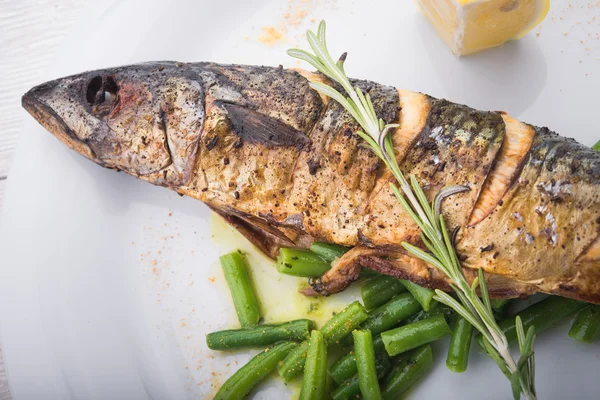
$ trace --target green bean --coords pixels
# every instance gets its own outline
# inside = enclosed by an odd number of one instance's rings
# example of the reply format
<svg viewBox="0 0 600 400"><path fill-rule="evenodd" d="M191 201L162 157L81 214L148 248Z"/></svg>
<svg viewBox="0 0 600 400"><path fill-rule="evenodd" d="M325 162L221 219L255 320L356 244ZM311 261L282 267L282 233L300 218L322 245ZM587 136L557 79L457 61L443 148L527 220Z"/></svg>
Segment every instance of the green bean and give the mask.
<svg viewBox="0 0 600 400"><path fill-rule="evenodd" d="M360 329L365 329L370 330L374 334L378 334L394 327L404 320L418 312L421 308L419 302L409 293L403 293L391 299L391 301L370 313L370 317L361 324ZM350 335L340 341L344 346L352 343Z"/></svg>
<svg viewBox="0 0 600 400"><path fill-rule="evenodd" d="M410 317L406 320L406 324L416 322L437 315L443 315L446 320L449 324L455 320L458 316L455 311L451 308L443 304L438 304L434 309L429 312L422 310Z"/></svg>
<svg viewBox="0 0 600 400"><path fill-rule="evenodd" d="M253 387L267 376L276 368L277 364L289 354L292 350L298 346L295 342L281 342L273 347L262 352L255 356L251 360L232 375L221 387L213 399L218 400L241 399L251 391Z"/></svg>
<svg viewBox="0 0 600 400"><path fill-rule="evenodd" d="M360 278L372 278L380 276L382 276L376 271L368 268L362 267L361 266L360 275L359 273Z"/></svg>
<svg viewBox="0 0 600 400"><path fill-rule="evenodd" d="M320 277L331 268L329 263L325 261L316 254L309 250L302 249L282 248L279 251L277 259L277 268L279 272L284 274L303 277Z"/></svg>
<svg viewBox="0 0 600 400"><path fill-rule="evenodd" d="M310 246L310 250L322 258L326 263L332 263L336 259L342 257L345 253L349 251L350 249L346 247L334 244L323 242L313 242Z"/></svg>
<svg viewBox="0 0 600 400"><path fill-rule="evenodd" d="M389 276L381 275L370 280L361 288L361 295L364 305L367 310L372 310L386 303L398 294L407 291L406 287L397 279Z"/></svg>
<svg viewBox="0 0 600 400"><path fill-rule="evenodd" d="M569 332L570 337L579 341L587 343L592 343L600 338L600 305L589 305L589 306L580 311L575 320Z"/></svg>
<svg viewBox="0 0 600 400"><path fill-rule="evenodd" d="M343 356L329 367L328 373L338 385L355 375L357 371L356 359L354 350L353 350ZM380 335L373 336L373 345L376 358L382 354L387 356L383 342Z"/></svg>
<svg viewBox="0 0 600 400"><path fill-rule="evenodd" d="M376 372L375 359L372 336L371 332L368 330L356 330L352 332L354 340L355 355L358 372L360 391L364 400L381 399L381 395Z"/></svg>
<svg viewBox="0 0 600 400"><path fill-rule="evenodd" d="M493 314L496 320L499 321L504 319L509 308L510 304L510 299L491 299L490 301L492 308Z"/></svg>
<svg viewBox="0 0 600 400"><path fill-rule="evenodd" d="M600 141L599 141L595 143L592 147L593 151L594 150L600 151Z"/></svg>
<svg viewBox="0 0 600 400"><path fill-rule="evenodd" d="M459 317L455 324L450 343L446 363L447 368L453 372L462 373L467 369L468 359L470 350L472 334L473 334L473 325L463 318Z"/></svg>
<svg viewBox="0 0 600 400"><path fill-rule="evenodd" d="M493 310L500 310L509 303L510 299L491 299L490 302Z"/></svg>
<svg viewBox="0 0 600 400"><path fill-rule="evenodd" d="M368 317L368 313L357 300L349 305L342 311L333 317L321 328L325 341L328 345L339 342L342 338L360 326Z"/></svg>
<svg viewBox="0 0 600 400"><path fill-rule="evenodd" d="M331 396L332 400L342 400L355 399L359 396L361 392L360 388L359 377L357 373L355 373L344 381L332 392ZM378 380L384 377L388 373L391 368L391 362L389 357L385 353L376 358L375 365Z"/></svg>
<svg viewBox="0 0 600 400"><path fill-rule="evenodd" d="M299 400L320 400L325 399L327 382L327 347L323 335L320 331L315 330L311 332L311 336L309 342L308 349Z"/></svg>
<svg viewBox="0 0 600 400"><path fill-rule="evenodd" d="M308 340L306 340L298 345L299 346L289 353L285 359L279 364L277 369L279 374L282 378L285 383L291 382L294 378L298 376L303 372L309 344Z"/></svg>
<svg viewBox="0 0 600 400"><path fill-rule="evenodd" d="M428 372L430 371L433 365L432 350L430 345L425 345L410 352L406 357L402 357L400 363L391 371L390 375L386 378L383 390L382 395L385 400L395 400L399 398L412 386Z"/></svg>
<svg viewBox="0 0 600 400"><path fill-rule="evenodd" d="M437 302L433 298L435 294L433 290L426 288L407 280L401 280L402 283L406 288L421 305L424 311L429 312L432 308Z"/></svg>
<svg viewBox="0 0 600 400"><path fill-rule="evenodd" d="M420 303L409 293L401 293L393 298L387 303L374 310L370 313L371 317L362 324L366 329L375 330L382 324L385 326L392 326L412 316L422 309Z"/></svg>
<svg viewBox="0 0 600 400"><path fill-rule="evenodd" d="M342 257L344 254L350 250L350 248L334 244L323 242L313 242L310 247L310 250L321 257L324 261L330 264L338 258ZM360 277L365 278L380 275L375 271L371 270L367 268L361 268L360 273Z"/></svg>
<svg viewBox="0 0 600 400"><path fill-rule="evenodd" d="M538 334L555 326L567 317L586 306L586 304L578 301L556 296L550 296L545 299L537 303L532 305L518 313L521 318L525 333L531 325L535 327L535 333ZM498 324L508 340L509 344L517 342L516 323L516 316L511 316ZM477 336L477 342L480 348L484 349L482 336Z"/></svg>
<svg viewBox="0 0 600 400"><path fill-rule="evenodd" d="M368 317L368 314L362 305L358 302L353 302L342 311L331 318L320 330L323 333L324 339L327 345L338 342L343 337L356 328ZM285 359L278 369L280 375L286 383L289 382L303 371L309 342L305 341Z"/></svg>
<svg viewBox="0 0 600 400"><path fill-rule="evenodd" d="M306 339L310 336L310 332L314 327L314 323L306 319L300 319L280 324L272 325L261 325L251 328L243 329L227 330L210 333L206 336L206 341L209 348L215 350L223 350L248 347L264 347L280 341L302 341Z"/></svg>
<svg viewBox="0 0 600 400"><path fill-rule="evenodd" d="M396 328L382 333L381 336L386 350L389 355L393 356L439 339L451 333L449 326L442 315L436 315L436 316Z"/></svg>
<svg viewBox="0 0 600 400"><path fill-rule="evenodd" d="M258 303L244 260L239 251L220 256L220 262L233 299L234 306L241 326L245 328L257 325L260 319L260 313Z"/></svg>

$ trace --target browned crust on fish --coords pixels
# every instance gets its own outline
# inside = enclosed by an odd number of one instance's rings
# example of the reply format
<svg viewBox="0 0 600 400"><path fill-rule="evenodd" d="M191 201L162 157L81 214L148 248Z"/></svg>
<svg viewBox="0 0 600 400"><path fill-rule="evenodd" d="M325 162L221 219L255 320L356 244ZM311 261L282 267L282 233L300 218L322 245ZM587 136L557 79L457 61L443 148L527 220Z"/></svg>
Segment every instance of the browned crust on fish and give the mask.
<svg viewBox="0 0 600 400"><path fill-rule="evenodd" d="M418 228L394 197L389 187L395 181L357 135L358 125L340 105L308 87L308 79L330 83L322 75L301 70L206 63L191 64L168 62L142 64L87 73L50 82L33 89L23 97L23 106L65 144L104 167L114 168L204 201L273 258L281 246L307 247L314 239L356 247L314 286L326 295L342 289L358 277L359 264L430 287L448 289L448 282L437 270L405 255L400 245L404 240L421 246ZM480 111L450 102L365 81L351 81L371 95L377 114L387 122L400 122L392 137L399 164L406 176L416 176L430 200L444 185L465 185L471 189L445 200L442 209L450 228L461 227L456 246L468 279L474 279L476 268L483 268L493 296L517 297L541 291L600 304L600 153L544 129L524 124L503 113Z"/></svg>
<svg viewBox="0 0 600 400"><path fill-rule="evenodd" d="M516 120L504 113L500 113L506 126L506 137L495 161L493 167L485 181L484 186L478 198L467 225L473 226L477 224L487 217L494 209L502 199L515 179L520 174L522 166L531 147L535 133L535 129L531 126Z"/></svg>

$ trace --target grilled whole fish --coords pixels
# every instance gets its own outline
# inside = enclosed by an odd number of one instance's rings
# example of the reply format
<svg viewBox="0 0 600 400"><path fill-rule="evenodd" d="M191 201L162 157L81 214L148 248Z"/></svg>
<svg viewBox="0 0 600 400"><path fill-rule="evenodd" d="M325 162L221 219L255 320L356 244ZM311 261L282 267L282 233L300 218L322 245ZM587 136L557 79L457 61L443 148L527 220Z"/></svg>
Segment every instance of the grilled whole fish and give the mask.
<svg viewBox="0 0 600 400"><path fill-rule="evenodd" d="M309 88L308 79L326 81L323 76L300 70L267 67L196 63L156 62L95 71L51 81L34 88L23 96L23 106L46 128L75 151L105 167L112 168L203 201L272 258L281 246L307 247L314 239L354 247L321 278L314 281L309 294L329 294L342 290L358 277L360 266L436 288L448 289L448 280L434 268L407 255L399 244L404 241L420 245L419 229L388 189L392 178L372 152L361 145L357 123L339 105ZM600 153L548 130L522 123L501 112L485 112L425 95L357 79L353 82L371 95L377 114L389 123L400 123L392 138L403 173L416 176L430 197L447 185L465 185L471 189L446 199L441 208L451 228L459 228L455 241L466 275L472 280L478 267L485 270L492 297L518 297L541 291L600 304Z"/></svg>

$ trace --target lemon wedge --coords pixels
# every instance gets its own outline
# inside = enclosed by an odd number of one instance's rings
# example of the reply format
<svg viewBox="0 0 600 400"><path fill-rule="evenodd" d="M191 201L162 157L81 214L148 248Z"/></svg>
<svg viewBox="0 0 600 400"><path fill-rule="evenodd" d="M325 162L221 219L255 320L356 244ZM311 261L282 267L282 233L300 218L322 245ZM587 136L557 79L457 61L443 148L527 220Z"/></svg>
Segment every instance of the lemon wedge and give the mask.
<svg viewBox="0 0 600 400"><path fill-rule="evenodd" d="M550 0L416 0L424 15L436 29L438 33L456 55L465 55L504 44L508 40L519 39L541 22L547 14L550 6Z"/></svg>

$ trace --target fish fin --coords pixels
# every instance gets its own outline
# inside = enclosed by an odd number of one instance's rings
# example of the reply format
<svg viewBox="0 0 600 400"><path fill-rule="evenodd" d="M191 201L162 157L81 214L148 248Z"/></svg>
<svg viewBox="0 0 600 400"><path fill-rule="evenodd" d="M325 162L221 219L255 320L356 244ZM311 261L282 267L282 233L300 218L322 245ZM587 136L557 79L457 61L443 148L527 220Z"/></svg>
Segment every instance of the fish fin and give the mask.
<svg viewBox="0 0 600 400"><path fill-rule="evenodd" d="M402 253L386 250L361 247L355 247L338 260L327 273L320 278L309 281L312 287L302 290L303 295L314 296L322 295L327 296L343 290L358 278L362 267L371 269L382 274L408 280L427 288L447 291L451 290L448 279L439 271L421 260ZM508 298L521 297L533 294L536 290L534 286L512 280L500 275L486 274L490 296L494 298ZM465 269L464 272L468 282L472 282L478 274L474 269Z"/></svg>
<svg viewBox="0 0 600 400"><path fill-rule="evenodd" d="M322 277L309 279L310 286L300 292L307 296L328 296L342 291L359 278L361 266L358 262L359 256L372 253L377 250L362 247L354 247L333 263L331 269L325 273Z"/></svg>
<svg viewBox="0 0 600 400"><path fill-rule="evenodd" d="M260 113L248 107L230 103L222 103L222 105L228 113L232 126L233 132L243 140L251 143L260 144L270 147L295 147L299 149L308 149L312 142L304 133L279 120Z"/></svg>
<svg viewBox="0 0 600 400"><path fill-rule="evenodd" d="M266 223L257 225L256 221L241 217L225 209L209 205L210 209L222 217L223 219L237 230L261 251L272 259L276 259L280 247L296 247L293 241L275 228L270 226Z"/></svg>

